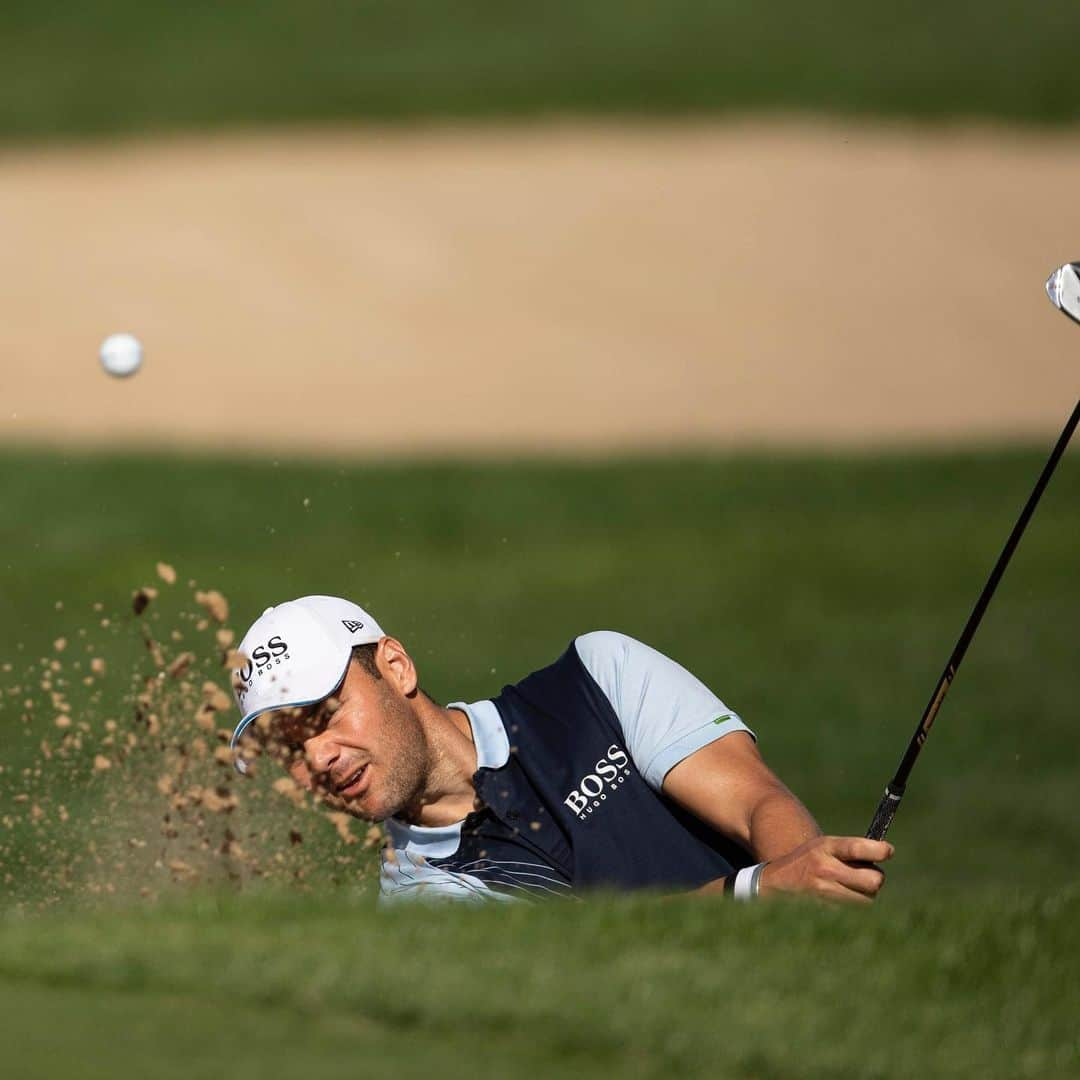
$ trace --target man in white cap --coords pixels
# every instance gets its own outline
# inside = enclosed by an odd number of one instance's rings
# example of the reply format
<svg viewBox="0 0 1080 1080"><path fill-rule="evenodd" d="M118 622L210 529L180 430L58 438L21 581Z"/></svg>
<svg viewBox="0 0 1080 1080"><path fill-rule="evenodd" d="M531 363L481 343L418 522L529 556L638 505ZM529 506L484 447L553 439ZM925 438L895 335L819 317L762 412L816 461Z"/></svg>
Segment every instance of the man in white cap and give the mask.
<svg viewBox="0 0 1080 1080"><path fill-rule="evenodd" d="M335 808L387 827L380 886L383 902L425 897L486 901L611 889L717 892L745 900L776 893L804 893L831 900L870 903L884 878L875 864L892 857L892 845L862 837L823 837L809 812L767 767L741 718L689 672L640 641L606 630L576 637L561 658L486 701L440 705L420 688L415 663L401 642L385 633L367 612L341 597L309 596L266 609L239 644L246 663L232 674L241 717L231 740L241 772L263 751L282 761L295 781Z"/></svg>

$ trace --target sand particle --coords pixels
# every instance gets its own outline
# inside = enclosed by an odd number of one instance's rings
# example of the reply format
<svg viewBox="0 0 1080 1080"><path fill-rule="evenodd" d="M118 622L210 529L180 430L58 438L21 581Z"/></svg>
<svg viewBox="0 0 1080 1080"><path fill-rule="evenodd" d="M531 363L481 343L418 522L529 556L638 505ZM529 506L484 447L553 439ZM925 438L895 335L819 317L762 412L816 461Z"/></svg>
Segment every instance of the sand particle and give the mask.
<svg viewBox="0 0 1080 1080"><path fill-rule="evenodd" d="M152 600L156 598L158 594L156 588L145 586L135 591L133 595L132 606L135 615L141 615L145 610Z"/></svg>
<svg viewBox="0 0 1080 1080"><path fill-rule="evenodd" d="M187 651L179 654L169 664L167 670L169 675L173 678L178 678L189 668L196 658L194 653Z"/></svg>
<svg viewBox="0 0 1080 1080"><path fill-rule="evenodd" d="M221 712L227 712L232 708L233 704L232 698L214 682L207 680L202 684L202 693L204 702L214 710Z"/></svg>
<svg viewBox="0 0 1080 1080"><path fill-rule="evenodd" d="M352 844L357 842L355 837L351 834L350 827L351 819L349 815L341 812L331 812L326 815L334 826L342 842L347 845Z"/></svg>
<svg viewBox="0 0 1080 1080"><path fill-rule="evenodd" d="M282 795L291 801L297 806L303 805L304 801L304 791L288 776L276 779L272 786L274 791Z"/></svg>
<svg viewBox="0 0 1080 1080"><path fill-rule="evenodd" d="M228 617L229 609L225 598L218 590L196 591L195 596L196 602L205 609L210 616L219 623L224 623Z"/></svg>

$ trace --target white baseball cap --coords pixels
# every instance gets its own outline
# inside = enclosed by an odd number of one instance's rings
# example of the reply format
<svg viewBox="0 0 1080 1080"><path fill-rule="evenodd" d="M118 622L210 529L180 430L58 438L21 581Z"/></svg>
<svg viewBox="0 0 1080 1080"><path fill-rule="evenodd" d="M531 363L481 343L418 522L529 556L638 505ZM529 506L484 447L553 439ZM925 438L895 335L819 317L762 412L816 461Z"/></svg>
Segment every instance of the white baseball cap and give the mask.
<svg viewBox="0 0 1080 1080"><path fill-rule="evenodd" d="M234 691L241 718L232 735L231 746L235 754L241 735L257 717L268 711L314 704L331 695L344 680L353 646L378 642L385 635L374 619L355 603L336 597L315 595L302 597L267 609L249 628L237 649L245 658L244 666L231 672ZM245 764L240 754L235 759L238 771L245 772Z"/></svg>

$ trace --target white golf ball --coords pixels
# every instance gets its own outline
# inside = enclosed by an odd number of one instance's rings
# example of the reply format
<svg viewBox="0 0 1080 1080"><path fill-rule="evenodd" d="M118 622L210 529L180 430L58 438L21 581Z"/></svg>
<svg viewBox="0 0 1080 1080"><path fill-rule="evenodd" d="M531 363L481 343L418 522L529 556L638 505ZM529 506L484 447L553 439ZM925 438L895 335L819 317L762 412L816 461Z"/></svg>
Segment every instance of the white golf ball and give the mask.
<svg viewBox="0 0 1080 1080"><path fill-rule="evenodd" d="M102 342L99 352L100 361L105 371L114 377L127 377L137 372L142 364L143 350L141 343L136 337L128 333L117 333L109 336Z"/></svg>

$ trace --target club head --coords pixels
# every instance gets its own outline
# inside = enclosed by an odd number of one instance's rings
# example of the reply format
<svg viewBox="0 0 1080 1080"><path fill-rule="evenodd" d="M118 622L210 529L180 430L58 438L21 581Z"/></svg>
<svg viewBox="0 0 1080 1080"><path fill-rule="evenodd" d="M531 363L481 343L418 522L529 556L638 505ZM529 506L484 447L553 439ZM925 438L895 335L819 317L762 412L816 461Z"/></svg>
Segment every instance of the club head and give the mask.
<svg viewBox="0 0 1080 1080"><path fill-rule="evenodd" d="M1073 320L1080 323L1080 263L1074 262L1064 264L1052 273L1046 283L1047 294L1054 305Z"/></svg>

